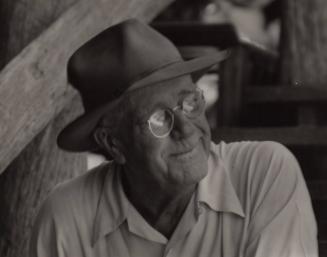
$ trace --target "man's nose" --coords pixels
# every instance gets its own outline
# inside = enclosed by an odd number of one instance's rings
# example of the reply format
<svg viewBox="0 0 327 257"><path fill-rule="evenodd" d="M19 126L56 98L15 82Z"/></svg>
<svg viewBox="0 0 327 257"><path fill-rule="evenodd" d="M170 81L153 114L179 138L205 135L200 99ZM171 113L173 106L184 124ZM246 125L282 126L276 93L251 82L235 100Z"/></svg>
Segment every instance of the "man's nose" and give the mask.
<svg viewBox="0 0 327 257"><path fill-rule="evenodd" d="M177 111L173 114L175 115L174 120L174 125L171 133L173 138L180 139L189 137L195 132L195 128L194 125L190 119L184 115L182 111Z"/></svg>

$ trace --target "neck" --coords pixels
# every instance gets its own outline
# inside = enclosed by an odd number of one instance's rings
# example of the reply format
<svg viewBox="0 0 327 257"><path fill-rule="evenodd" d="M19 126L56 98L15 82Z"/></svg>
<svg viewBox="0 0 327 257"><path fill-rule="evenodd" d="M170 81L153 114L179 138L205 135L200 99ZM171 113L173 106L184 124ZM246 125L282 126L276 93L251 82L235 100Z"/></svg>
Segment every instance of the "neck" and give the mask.
<svg viewBox="0 0 327 257"><path fill-rule="evenodd" d="M186 207L189 202L196 187L196 185L182 187L179 185L166 185L164 186L156 184L155 182L151 183L144 182L139 184L134 180L130 178L123 171L122 182L125 193L128 199L148 223L157 230L168 238L170 238L178 223Z"/></svg>

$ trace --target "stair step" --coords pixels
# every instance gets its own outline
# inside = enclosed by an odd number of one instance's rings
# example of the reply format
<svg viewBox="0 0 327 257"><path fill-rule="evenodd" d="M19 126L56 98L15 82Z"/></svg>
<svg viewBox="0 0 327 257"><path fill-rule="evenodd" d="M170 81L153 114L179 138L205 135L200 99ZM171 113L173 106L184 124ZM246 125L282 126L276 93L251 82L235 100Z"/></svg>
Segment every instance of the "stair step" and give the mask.
<svg viewBox="0 0 327 257"><path fill-rule="evenodd" d="M314 200L325 200L327 204L327 181L319 180L317 181L307 181L308 190L309 190L311 197Z"/></svg>
<svg viewBox="0 0 327 257"><path fill-rule="evenodd" d="M317 221L321 224L327 223L327 200L318 200L312 199L312 202L314 211Z"/></svg>
<svg viewBox="0 0 327 257"><path fill-rule="evenodd" d="M251 86L244 88L243 98L246 103L251 104L266 104L268 103L279 104L283 103L288 104L310 104L327 103L327 91L325 87L309 86L302 85L300 86L278 85L276 86Z"/></svg>
<svg viewBox="0 0 327 257"><path fill-rule="evenodd" d="M254 140L261 141L265 140L276 141L289 146L314 146L327 147L327 126L322 126L320 127L267 127L263 128L257 127L250 128L232 127L222 127L215 129L212 133L213 140L217 142L224 140L225 142L229 142L247 140Z"/></svg>
<svg viewBox="0 0 327 257"><path fill-rule="evenodd" d="M326 257L327 255L327 242L319 242L319 257Z"/></svg>
<svg viewBox="0 0 327 257"><path fill-rule="evenodd" d="M290 146L289 148L296 157L299 162L304 174L306 181L327 181L327 149L323 147L315 146L308 146L304 147L298 146Z"/></svg>
<svg viewBox="0 0 327 257"><path fill-rule="evenodd" d="M318 227L318 238L320 242L325 242L327 245L327 222L325 221L319 221L318 219L317 223Z"/></svg>

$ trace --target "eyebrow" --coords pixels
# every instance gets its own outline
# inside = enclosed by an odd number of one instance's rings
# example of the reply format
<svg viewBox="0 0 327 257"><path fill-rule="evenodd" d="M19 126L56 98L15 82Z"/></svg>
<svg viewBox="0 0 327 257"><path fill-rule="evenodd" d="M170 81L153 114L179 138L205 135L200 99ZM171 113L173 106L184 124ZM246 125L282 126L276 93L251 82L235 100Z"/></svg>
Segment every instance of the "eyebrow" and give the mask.
<svg viewBox="0 0 327 257"><path fill-rule="evenodd" d="M191 93L195 91L195 87L194 89L185 89L181 90L178 94L178 96L183 96Z"/></svg>
<svg viewBox="0 0 327 257"><path fill-rule="evenodd" d="M152 107L151 110L148 109L149 108L143 109L141 110L137 116L137 119L143 121L149 118L149 117L156 109L163 108L167 108L167 106L166 102L158 100ZM188 89L183 89L177 93L177 99L179 100L181 96L182 97L191 93L195 91L195 88L190 88ZM171 107L174 108L175 106ZM178 106L178 101L177 104ZM146 111L148 110L150 111Z"/></svg>
<svg viewBox="0 0 327 257"><path fill-rule="evenodd" d="M177 105L176 104L179 105L179 102L180 98L184 97L185 96L194 92L196 90L194 89L184 89L180 91L179 91L176 96L177 98L177 102L174 106L169 106L172 108L173 108ZM152 110L154 110L160 108L167 108L167 103L164 101L160 101L160 100L156 102L153 106ZM150 115L152 112L151 110Z"/></svg>
<svg viewBox="0 0 327 257"><path fill-rule="evenodd" d="M150 109L148 105L146 108L139 109L138 114L137 112L136 118L137 120L143 122L147 120L151 116L154 111L160 108L166 108L166 107L164 103L160 101L161 102L156 102Z"/></svg>

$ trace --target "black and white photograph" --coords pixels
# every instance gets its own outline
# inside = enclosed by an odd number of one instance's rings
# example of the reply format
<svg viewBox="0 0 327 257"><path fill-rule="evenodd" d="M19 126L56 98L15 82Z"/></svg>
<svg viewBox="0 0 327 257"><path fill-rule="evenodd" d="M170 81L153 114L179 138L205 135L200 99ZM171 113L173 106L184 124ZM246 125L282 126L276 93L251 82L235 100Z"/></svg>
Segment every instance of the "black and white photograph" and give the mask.
<svg viewBox="0 0 327 257"><path fill-rule="evenodd" d="M327 257L327 0L37 0L1 0L0 8L0 257Z"/></svg>

